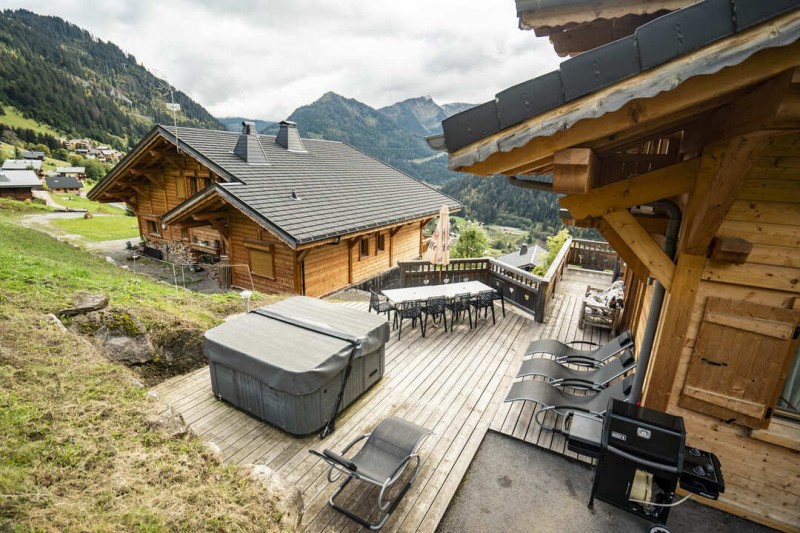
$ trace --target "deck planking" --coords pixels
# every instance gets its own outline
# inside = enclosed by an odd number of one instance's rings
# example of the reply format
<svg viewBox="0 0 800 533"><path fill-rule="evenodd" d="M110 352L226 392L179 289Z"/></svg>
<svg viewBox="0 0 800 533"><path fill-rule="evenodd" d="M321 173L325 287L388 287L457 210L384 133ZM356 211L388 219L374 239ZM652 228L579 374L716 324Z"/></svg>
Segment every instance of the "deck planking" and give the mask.
<svg viewBox="0 0 800 533"><path fill-rule="evenodd" d="M236 465L265 464L302 492L304 503L304 531L356 531L364 529L327 506L327 500L335 487L327 482L325 465L309 454L307 450L328 448L338 450L388 416L398 416L417 423L434 431L419 450L423 461L418 479L384 527L384 531L435 531L488 429L582 460L589 460L567 451L563 437L542 430L534 419L536 407L528 402L502 403L515 376L529 342L541 338L578 339L602 342L608 339L607 331L577 328L580 302L587 285L609 285L610 275L567 269L559 283L544 323L537 323L526 314L507 304L505 318L498 305L495 324L481 316L471 331L465 319L445 334L441 325L429 326L423 339L418 328L404 328L401 341L394 329L386 348L384 377L337 417L337 430L322 442L316 435L295 438L213 397L208 367L164 382L155 389L162 401L177 410L199 438L217 445L223 462ZM341 496L346 505L368 515L376 497L376 490L352 484ZM344 302L339 305L366 310L366 302Z"/></svg>

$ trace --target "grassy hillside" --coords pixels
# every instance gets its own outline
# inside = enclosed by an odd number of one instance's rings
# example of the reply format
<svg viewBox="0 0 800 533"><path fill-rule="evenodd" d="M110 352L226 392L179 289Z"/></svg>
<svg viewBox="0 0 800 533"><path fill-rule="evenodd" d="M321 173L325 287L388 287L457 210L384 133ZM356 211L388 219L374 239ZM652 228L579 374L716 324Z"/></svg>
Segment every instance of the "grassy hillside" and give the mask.
<svg viewBox="0 0 800 533"><path fill-rule="evenodd" d="M0 124L13 127L30 129L38 133L50 135L56 137L63 137L65 134L56 130L49 126L33 119L27 118L13 106L3 106L3 112L0 116Z"/></svg>
<svg viewBox="0 0 800 533"><path fill-rule="evenodd" d="M107 360L87 337L59 330L44 316L69 304L72 295L81 290L108 294L112 304L136 316L149 331L169 331L190 328L203 330L221 321L222 317L241 308L238 295L197 295L138 277L40 233L17 226L16 217L47 208L0 199L0 339L0 459L0 530L37 531L272 531L277 530L272 505L261 488L245 478L235 468L222 466L201 442L191 437L170 437L150 421L164 407L147 398L147 390L137 385L133 371ZM258 294L259 304L268 298Z"/></svg>

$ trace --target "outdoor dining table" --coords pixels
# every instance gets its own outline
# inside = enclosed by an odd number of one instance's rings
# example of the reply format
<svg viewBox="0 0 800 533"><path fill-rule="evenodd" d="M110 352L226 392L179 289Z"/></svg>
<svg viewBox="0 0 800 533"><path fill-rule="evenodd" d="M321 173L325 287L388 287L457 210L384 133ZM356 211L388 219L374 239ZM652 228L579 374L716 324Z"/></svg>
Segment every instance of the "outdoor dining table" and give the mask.
<svg viewBox="0 0 800 533"><path fill-rule="evenodd" d="M443 296L447 298L451 298L457 295L467 293L474 295L483 291L493 291L493 288L479 281L470 281L466 282L461 282L442 284L426 285L396 289L388 289L382 291L383 295L387 297L389 301L396 305L403 302L419 300L426 300L432 297L438 297Z"/></svg>

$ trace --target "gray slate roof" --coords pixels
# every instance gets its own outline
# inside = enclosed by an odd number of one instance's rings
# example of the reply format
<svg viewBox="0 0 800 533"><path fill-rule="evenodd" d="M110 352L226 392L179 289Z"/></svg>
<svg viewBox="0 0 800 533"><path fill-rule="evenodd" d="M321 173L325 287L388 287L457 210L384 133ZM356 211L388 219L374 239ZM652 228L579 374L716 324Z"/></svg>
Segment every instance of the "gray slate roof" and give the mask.
<svg viewBox="0 0 800 533"><path fill-rule="evenodd" d="M800 7L800 0L705 0L654 19L636 29L635 34L582 53L561 63L560 69L526 81L498 93L494 99L452 116L442 122L444 140L433 138L428 143L437 150L445 145L448 152L452 152L553 109L643 72L671 62L675 59ZM771 36L767 42L754 44L730 57L718 57L714 63L703 65L688 65L680 81L696 76L715 72L726 66L737 64L764 47L789 45L799 38L797 28L788 28L781 34ZM652 96L677 84L673 76L652 87L638 87L636 92L619 98L608 107L618 108L631 99ZM551 130L543 130L538 136L565 129L578 120L593 117L584 113L574 120L560 119ZM471 154L459 161L451 160L451 168L469 165L488 156L488 151L481 154ZM508 151L520 145L512 140L498 149ZM527 136L518 136L526 142Z"/></svg>
<svg viewBox="0 0 800 533"><path fill-rule="evenodd" d="M531 265L536 265L540 264L547 252L547 250L537 245L526 247L524 254L522 249L497 257L496 260L505 264L519 268Z"/></svg>
<svg viewBox="0 0 800 533"><path fill-rule="evenodd" d="M40 187L40 181L36 173L30 170L0 170L0 188L15 188Z"/></svg>
<svg viewBox="0 0 800 533"><path fill-rule="evenodd" d="M36 160L26 160L22 159L18 160L14 159L8 159L3 162L2 169L5 170L21 170L32 169L37 170L41 169L42 165L42 161Z"/></svg>
<svg viewBox="0 0 800 533"><path fill-rule="evenodd" d="M292 246L437 214L444 203L453 211L463 207L458 201L345 143L313 139L302 139L305 152L287 150L275 142L275 136L256 135L269 163L249 164L233 153L241 134L233 132L178 127L179 146L230 181L213 186L221 195L262 221ZM174 127L156 126L155 130L174 143ZM189 200L163 216L165 220L193 200Z"/></svg>
<svg viewBox="0 0 800 533"><path fill-rule="evenodd" d="M57 188L70 189L80 189L82 186L81 182L73 176L53 176L51 177L46 177L45 179L47 187L51 189Z"/></svg>

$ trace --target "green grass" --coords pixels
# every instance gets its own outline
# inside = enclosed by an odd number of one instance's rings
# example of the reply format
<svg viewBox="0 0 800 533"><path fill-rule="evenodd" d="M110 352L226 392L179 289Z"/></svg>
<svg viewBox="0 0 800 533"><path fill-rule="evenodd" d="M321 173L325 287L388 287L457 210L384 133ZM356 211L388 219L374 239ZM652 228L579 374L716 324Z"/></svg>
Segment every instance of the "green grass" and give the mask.
<svg viewBox="0 0 800 533"><path fill-rule="evenodd" d="M52 224L70 234L78 234L94 242L138 237L139 233L138 227L136 223L136 218L125 216L97 216L89 219L77 218L60 219L51 221Z"/></svg>
<svg viewBox="0 0 800 533"><path fill-rule="evenodd" d="M75 194L70 194L50 193L51 197L56 203L65 207L76 209L85 209L94 214L105 214L120 215L125 211L114 206L93 201Z"/></svg>
<svg viewBox="0 0 800 533"><path fill-rule="evenodd" d="M45 124L39 122L35 120L24 117L17 109L12 106L3 105L6 114L0 115L0 124L21 128L25 128L30 129L38 133L48 134L57 137L63 137L65 134Z"/></svg>
<svg viewBox="0 0 800 533"><path fill-rule="evenodd" d="M132 369L110 362L89 337L59 330L44 316L68 305L76 291L88 291L110 295L112 305L135 315L150 333L177 330L202 332L242 306L238 294L205 295L186 292L133 274L46 235L15 224L20 216L43 211L40 207L0 199L0 329L0 530L5 531L276 531L276 514L264 490L233 467L224 466L195 437L171 437L149 422L164 406L147 398L146 390L135 385ZM272 300L268 296L255 294L259 306Z"/></svg>

